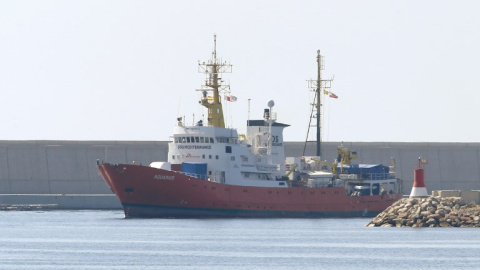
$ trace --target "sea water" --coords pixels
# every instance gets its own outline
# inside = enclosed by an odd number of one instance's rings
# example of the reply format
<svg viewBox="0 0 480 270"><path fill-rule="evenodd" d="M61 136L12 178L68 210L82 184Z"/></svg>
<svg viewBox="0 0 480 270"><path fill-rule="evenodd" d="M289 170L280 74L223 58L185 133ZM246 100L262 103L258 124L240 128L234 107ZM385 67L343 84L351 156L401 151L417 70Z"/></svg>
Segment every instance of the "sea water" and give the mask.
<svg viewBox="0 0 480 270"><path fill-rule="evenodd" d="M233 269L419 269L480 269L480 228L373 228L364 226L371 220L367 218L339 219L125 219L122 211L0 211L0 269Z"/></svg>

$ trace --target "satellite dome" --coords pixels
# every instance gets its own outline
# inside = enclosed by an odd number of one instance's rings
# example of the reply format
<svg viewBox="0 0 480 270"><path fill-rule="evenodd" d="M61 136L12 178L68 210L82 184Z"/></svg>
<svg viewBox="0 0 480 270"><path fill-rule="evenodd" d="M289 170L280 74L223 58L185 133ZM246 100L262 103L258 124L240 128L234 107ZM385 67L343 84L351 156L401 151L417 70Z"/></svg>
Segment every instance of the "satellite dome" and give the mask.
<svg viewBox="0 0 480 270"><path fill-rule="evenodd" d="M270 100L268 103L268 107L272 108L275 104L273 100Z"/></svg>

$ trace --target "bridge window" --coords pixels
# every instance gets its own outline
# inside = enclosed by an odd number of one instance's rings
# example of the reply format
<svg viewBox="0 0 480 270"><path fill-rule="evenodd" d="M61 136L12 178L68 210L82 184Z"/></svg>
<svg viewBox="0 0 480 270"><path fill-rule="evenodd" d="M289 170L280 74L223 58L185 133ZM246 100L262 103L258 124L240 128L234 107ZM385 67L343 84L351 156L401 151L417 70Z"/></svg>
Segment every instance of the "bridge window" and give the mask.
<svg viewBox="0 0 480 270"><path fill-rule="evenodd" d="M205 142L204 139L206 138L203 137L198 138L200 139L200 143L204 143Z"/></svg>
<svg viewBox="0 0 480 270"><path fill-rule="evenodd" d="M199 137L195 137L195 142L198 143L199 143Z"/></svg>
<svg viewBox="0 0 480 270"><path fill-rule="evenodd" d="M188 143L190 143L190 137L186 137L187 144Z"/></svg>
<svg viewBox="0 0 480 270"><path fill-rule="evenodd" d="M230 146L226 146L226 151L225 149L226 153L232 153L232 147Z"/></svg>

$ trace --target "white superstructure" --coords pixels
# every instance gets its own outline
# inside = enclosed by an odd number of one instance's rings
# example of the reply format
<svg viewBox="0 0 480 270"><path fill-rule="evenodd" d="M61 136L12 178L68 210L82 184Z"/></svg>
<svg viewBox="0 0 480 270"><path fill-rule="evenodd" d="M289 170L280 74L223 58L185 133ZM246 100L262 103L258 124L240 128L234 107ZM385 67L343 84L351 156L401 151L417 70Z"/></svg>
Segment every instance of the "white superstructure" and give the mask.
<svg viewBox="0 0 480 270"><path fill-rule="evenodd" d="M266 114L264 120L248 120L247 136L239 136L236 129L205 126L200 122L195 126L184 126L180 120L174 130L174 135L169 145L168 162L172 165L172 169L181 170L180 166L187 164L197 164L206 166L206 176L202 179L233 185L272 187L287 187L285 176L285 157L283 145L283 129L289 125L278 123L271 118L269 114Z"/></svg>

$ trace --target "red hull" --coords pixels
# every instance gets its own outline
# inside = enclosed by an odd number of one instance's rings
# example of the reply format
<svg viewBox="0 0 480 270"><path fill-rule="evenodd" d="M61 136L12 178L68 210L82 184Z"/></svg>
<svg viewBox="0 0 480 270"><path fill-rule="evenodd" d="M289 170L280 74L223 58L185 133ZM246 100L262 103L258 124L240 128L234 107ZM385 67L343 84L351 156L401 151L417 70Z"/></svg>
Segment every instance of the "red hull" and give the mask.
<svg viewBox="0 0 480 270"><path fill-rule="evenodd" d="M178 217L182 218L229 217L351 217L374 216L401 198L403 194L389 195L359 196L347 196L343 187L315 188L279 188L236 186L210 182L187 176L177 172L164 170L145 166L122 164L114 165L106 163L98 166L103 177L122 203L126 217Z"/></svg>

